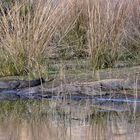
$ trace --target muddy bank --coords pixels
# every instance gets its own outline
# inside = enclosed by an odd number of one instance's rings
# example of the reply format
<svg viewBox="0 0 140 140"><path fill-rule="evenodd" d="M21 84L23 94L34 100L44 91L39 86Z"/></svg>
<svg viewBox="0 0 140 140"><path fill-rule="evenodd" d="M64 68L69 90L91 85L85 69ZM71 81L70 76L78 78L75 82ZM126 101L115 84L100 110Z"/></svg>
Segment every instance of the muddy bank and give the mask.
<svg viewBox="0 0 140 140"><path fill-rule="evenodd" d="M70 98L70 96L74 98L76 98L76 97L80 99L85 98L94 98L94 96L100 95L106 95L117 92L121 94L122 94L122 91L140 91L140 80L132 80L126 79L128 80L122 79L107 79L94 82L79 83L69 84L65 84L55 87L49 88L45 88L42 86L41 85L44 81L43 77L39 79L31 80L32 81L18 80L1 80L0 83L0 99L3 100L7 99L12 100L17 98L18 99L33 99L50 98L56 96L64 97L66 96ZM128 96L132 96L132 93L131 95L127 94ZM138 97L140 96L138 95L137 95Z"/></svg>

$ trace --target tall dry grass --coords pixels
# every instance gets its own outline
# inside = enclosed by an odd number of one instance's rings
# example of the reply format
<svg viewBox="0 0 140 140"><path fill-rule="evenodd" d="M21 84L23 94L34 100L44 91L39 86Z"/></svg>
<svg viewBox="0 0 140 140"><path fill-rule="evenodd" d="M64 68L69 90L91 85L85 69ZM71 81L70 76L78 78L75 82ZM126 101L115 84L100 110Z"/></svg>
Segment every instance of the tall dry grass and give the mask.
<svg viewBox="0 0 140 140"><path fill-rule="evenodd" d="M92 63L94 68L98 68L111 67L119 58L121 54L121 51L123 47L125 38L124 35L126 22L128 21L129 5L130 5L129 1L125 1L115 0L117 1L111 0L97 0L99 1L93 0L87 0L88 18L89 16L88 25L89 23L88 30L88 41L89 51Z"/></svg>
<svg viewBox="0 0 140 140"><path fill-rule="evenodd" d="M66 10L70 11L70 7L67 2L66 4L65 2L60 0L59 3L55 4L53 0L42 0L38 1L22 0L15 0L8 5L10 6L4 5L1 1L0 8L0 19L0 38L1 60L0 64L1 68L1 72L0 75L4 75L6 74L13 75L26 74L31 72L32 73L41 73L44 69L46 70L48 54L47 49L54 34L56 34L57 28L59 28L61 23L66 16L67 16L66 12L68 12ZM63 11L64 7L65 5L65 11Z"/></svg>
<svg viewBox="0 0 140 140"><path fill-rule="evenodd" d="M135 58L139 61L137 62L140 63L140 57L139 59L140 53L139 54L140 50L140 1L138 0L131 0L130 6L129 9L129 17L126 28L125 32L126 40L127 47L125 48L129 50L127 51L126 49L126 52L128 52L131 57L133 53L133 58Z"/></svg>
<svg viewBox="0 0 140 140"><path fill-rule="evenodd" d="M101 68L109 67L113 66L115 62L123 57L125 58L129 58L138 56L139 44L139 36L140 32L139 25L139 0L129 0L125 1L119 0L72 0L57 0L59 1L51 0L39 0L41 1L33 0L14 0L5 4L2 0L0 6L0 70L1 68L0 75L18 75L32 73L33 75L36 74L47 73L47 65L52 54L55 54L55 58L62 59L72 59L75 57L79 58L84 57L84 58L88 57L94 69Z"/></svg>
<svg viewBox="0 0 140 140"><path fill-rule="evenodd" d="M127 61L134 61L134 59L139 59L138 55L139 49L139 28L138 30L139 22L139 0L129 0L125 1L117 0L97 0L99 1L93 0L78 0L73 2L73 11L70 13L72 17L77 17L76 20L70 30L65 35L59 44L60 48L59 56L61 56L61 52L64 59L70 59L76 57L80 58L83 57L85 58L88 57L94 69L110 67L114 66L115 63L120 60ZM67 20L71 21L71 17L68 17ZM63 25L68 26L65 21Z"/></svg>

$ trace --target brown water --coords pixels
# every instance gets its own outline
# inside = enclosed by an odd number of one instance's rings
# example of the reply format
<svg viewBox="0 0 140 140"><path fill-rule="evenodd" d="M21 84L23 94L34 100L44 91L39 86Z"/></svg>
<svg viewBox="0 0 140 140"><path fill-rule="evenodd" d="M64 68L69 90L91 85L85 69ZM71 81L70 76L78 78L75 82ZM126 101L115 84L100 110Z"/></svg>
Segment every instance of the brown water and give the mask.
<svg viewBox="0 0 140 140"><path fill-rule="evenodd" d="M104 112L92 111L95 109L88 104L83 104L85 105L72 103L71 105L62 104L61 107L56 107L56 105L52 104L48 112L51 110L52 111L48 114L50 115L40 117L35 115L34 114L33 116L31 112L30 118L26 117L26 119L21 119L13 114L0 122L0 140L139 140L140 138L140 113L138 112L136 113L132 111L133 112Z"/></svg>

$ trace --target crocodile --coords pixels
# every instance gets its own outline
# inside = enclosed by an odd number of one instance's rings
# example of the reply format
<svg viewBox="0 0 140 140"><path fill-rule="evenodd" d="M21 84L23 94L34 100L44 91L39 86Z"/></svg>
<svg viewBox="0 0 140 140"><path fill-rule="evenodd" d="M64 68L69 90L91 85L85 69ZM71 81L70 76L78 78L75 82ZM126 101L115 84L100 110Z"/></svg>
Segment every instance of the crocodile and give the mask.
<svg viewBox="0 0 140 140"><path fill-rule="evenodd" d="M34 99L53 98L65 98L75 100L84 100L88 99L100 102L112 100L112 102L118 101L119 103L119 99L124 98L121 100L128 101L126 97L130 99L131 102L132 100L136 98L140 98L139 94L135 94L137 89L138 92L140 88L140 82L139 80L136 82L132 80L118 79L107 79L99 81L94 82L80 83L66 84L55 87L49 88L42 88L44 87L39 85L45 82L44 78L38 78L40 79L28 80L1 80L0 83L0 100L7 100L27 99ZM137 102L139 101L135 100L133 100ZM117 99L114 98L118 97L117 98ZM127 93L126 95L124 94Z"/></svg>
<svg viewBox="0 0 140 140"><path fill-rule="evenodd" d="M44 78L37 78L39 79L29 80L19 80L15 79L5 80L0 80L0 91L5 89L8 90L18 89L25 88L33 87L38 86L45 82Z"/></svg>

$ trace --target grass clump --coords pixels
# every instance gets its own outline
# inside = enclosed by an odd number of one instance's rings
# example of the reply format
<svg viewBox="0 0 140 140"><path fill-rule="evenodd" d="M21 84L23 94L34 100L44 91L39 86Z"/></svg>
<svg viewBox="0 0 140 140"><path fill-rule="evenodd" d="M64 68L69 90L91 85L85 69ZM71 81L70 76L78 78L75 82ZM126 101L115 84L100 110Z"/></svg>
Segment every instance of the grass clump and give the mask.
<svg viewBox="0 0 140 140"><path fill-rule="evenodd" d="M132 61L136 60L139 64L139 43L140 45L139 36L139 1L134 0L132 4L131 0L126 1L114 0L76 0L78 1L70 0L66 1L60 0L57 2L53 0L42 0L38 1L24 0L3 1L0 4L0 70L1 68L0 75L25 75L30 74L35 75L48 74L47 69L50 62L51 64L50 58L54 58L57 60L70 60L83 58L90 60L93 69L98 69L102 68L113 67L116 62L121 60Z"/></svg>
<svg viewBox="0 0 140 140"><path fill-rule="evenodd" d="M32 73L35 71L40 71L41 74L43 70L44 70L47 64L48 53L47 52L47 48L52 37L57 27L62 16L61 13L59 16L58 14L61 10L61 2L59 5L52 7L51 0L47 1L42 0L38 1L30 2L30 0L23 0L19 1L17 0L10 4L10 7L3 6L3 3L0 4L0 9L1 13L0 20L0 41L1 57L0 61L1 71L1 75L23 75L28 73Z"/></svg>
<svg viewBox="0 0 140 140"><path fill-rule="evenodd" d="M89 24L88 33L88 44L90 53L91 61L93 65L94 69L110 67L112 67L114 64L119 58L121 54L121 51L123 47L124 37L124 29L127 19L129 8L128 9L129 4L128 2L120 1L107 0L103 1L104 0L94 1L88 0L87 6L88 8L88 15L89 19L88 24Z"/></svg>

